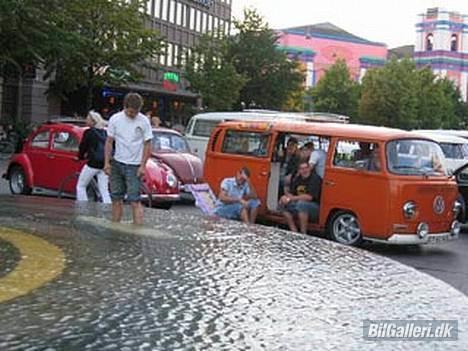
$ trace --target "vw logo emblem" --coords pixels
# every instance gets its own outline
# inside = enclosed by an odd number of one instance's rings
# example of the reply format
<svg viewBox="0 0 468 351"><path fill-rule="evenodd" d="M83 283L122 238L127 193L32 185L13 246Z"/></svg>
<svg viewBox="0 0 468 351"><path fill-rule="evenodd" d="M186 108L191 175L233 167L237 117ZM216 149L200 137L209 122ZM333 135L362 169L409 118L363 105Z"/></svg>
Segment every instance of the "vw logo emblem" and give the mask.
<svg viewBox="0 0 468 351"><path fill-rule="evenodd" d="M441 214L444 212L445 208L445 203L443 197L439 195L434 199L433 208L435 213L440 215Z"/></svg>

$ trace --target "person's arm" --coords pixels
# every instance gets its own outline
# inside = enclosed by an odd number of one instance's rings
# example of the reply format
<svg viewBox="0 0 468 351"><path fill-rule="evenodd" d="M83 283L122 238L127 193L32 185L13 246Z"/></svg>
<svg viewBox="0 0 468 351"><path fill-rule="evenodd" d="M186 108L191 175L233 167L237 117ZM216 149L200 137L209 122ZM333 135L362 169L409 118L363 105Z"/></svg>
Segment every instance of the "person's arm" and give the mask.
<svg viewBox="0 0 468 351"><path fill-rule="evenodd" d="M105 147L105 153L104 172L108 175L110 175L111 171L111 165L110 163L112 156L113 143L114 141L113 137L108 136L106 140Z"/></svg>
<svg viewBox="0 0 468 351"><path fill-rule="evenodd" d="M240 203L242 199L232 197L228 196L228 194L225 189L221 189L221 190L218 197L220 201L221 201L226 204Z"/></svg>
<svg viewBox="0 0 468 351"><path fill-rule="evenodd" d="M88 152L89 148L89 129L84 132L83 137L81 141L79 146L78 159L80 160L84 160Z"/></svg>
<svg viewBox="0 0 468 351"><path fill-rule="evenodd" d="M255 188L252 184L249 177L249 179L247 179L247 185L248 187L247 192L244 197L245 200L257 199L258 197L257 193L256 192Z"/></svg>
<svg viewBox="0 0 468 351"><path fill-rule="evenodd" d="M143 116L144 145L142 159L140 166L138 169L137 174L140 177L144 176L146 168L146 164L150 157L151 157L152 145L151 140L152 142L153 135L152 128L148 118L147 118Z"/></svg>
<svg viewBox="0 0 468 351"><path fill-rule="evenodd" d="M144 141L144 146L142 160L140 167L139 166L137 174L139 177L144 176L146 168L146 164L149 159L151 156L151 139Z"/></svg>

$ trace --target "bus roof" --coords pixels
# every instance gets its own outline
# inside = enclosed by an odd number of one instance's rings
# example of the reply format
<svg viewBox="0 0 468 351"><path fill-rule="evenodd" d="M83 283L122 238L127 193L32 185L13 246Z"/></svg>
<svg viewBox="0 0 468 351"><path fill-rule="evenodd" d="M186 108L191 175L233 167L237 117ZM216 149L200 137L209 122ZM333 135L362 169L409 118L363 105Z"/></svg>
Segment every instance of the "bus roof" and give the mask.
<svg viewBox="0 0 468 351"><path fill-rule="evenodd" d="M311 122L324 122L347 123L349 122L349 117L337 114L318 112L306 112L302 113L298 112L285 112L266 110L246 110L239 112L208 112L195 115L193 118L213 121L229 121L233 120L242 121L269 120L295 120Z"/></svg>
<svg viewBox="0 0 468 351"><path fill-rule="evenodd" d="M244 129L264 131L275 131L299 134L313 134L327 136L337 136L347 138L371 139L383 141L392 139L405 138L419 138L431 140L429 137L422 135L419 136L414 133L398 129L382 127L354 124L330 123L318 123L298 121L287 121L282 120L278 121L253 122L237 121L225 122L219 125L236 129Z"/></svg>

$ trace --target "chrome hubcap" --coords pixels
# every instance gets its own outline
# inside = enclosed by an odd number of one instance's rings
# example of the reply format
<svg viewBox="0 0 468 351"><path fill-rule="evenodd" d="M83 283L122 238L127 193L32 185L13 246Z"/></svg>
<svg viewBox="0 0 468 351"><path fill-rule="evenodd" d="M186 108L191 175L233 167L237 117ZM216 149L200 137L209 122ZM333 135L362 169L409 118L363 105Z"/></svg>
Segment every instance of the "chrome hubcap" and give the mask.
<svg viewBox="0 0 468 351"><path fill-rule="evenodd" d="M21 194L24 188L25 180L24 175L20 172L14 172L11 176L12 187L13 191L16 194Z"/></svg>
<svg viewBox="0 0 468 351"><path fill-rule="evenodd" d="M361 235L359 224L356 219L354 215L348 214L343 214L336 219L333 224L333 232L334 236L338 242L348 245L350 245L358 241Z"/></svg>

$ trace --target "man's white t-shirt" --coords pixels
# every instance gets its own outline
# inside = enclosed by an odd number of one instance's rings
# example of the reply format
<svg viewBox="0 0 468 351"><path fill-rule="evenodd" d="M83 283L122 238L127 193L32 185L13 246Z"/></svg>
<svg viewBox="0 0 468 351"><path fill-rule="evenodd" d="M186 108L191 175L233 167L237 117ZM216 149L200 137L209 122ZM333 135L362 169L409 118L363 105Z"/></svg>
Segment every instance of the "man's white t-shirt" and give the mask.
<svg viewBox="0 0 468 351"><path fill-rule="evenodd" d="M133 119L126 115L125 111L121 111L112 116L109 121L107 130L107 134L115 140L115 150L114 159L119 162L131 165L140 165L143 157L144 142L153 139L152 129L148 118L140 113Z"/></svg>
<svg viewBox="0 0 468 351"><path fill-rule="evenodd" d="M315 149L311 154L309 160L309 164L310 164L312 168L313 166L315 171L318 176L323 179L325 166L326 157L326 153L324 150L320 149Z"/></svg>

